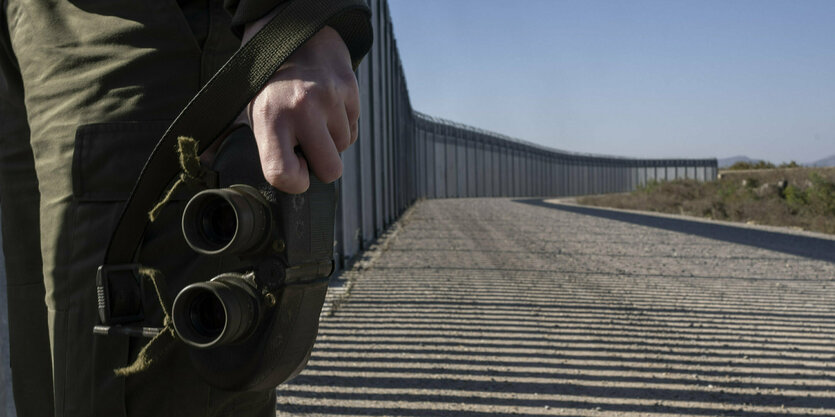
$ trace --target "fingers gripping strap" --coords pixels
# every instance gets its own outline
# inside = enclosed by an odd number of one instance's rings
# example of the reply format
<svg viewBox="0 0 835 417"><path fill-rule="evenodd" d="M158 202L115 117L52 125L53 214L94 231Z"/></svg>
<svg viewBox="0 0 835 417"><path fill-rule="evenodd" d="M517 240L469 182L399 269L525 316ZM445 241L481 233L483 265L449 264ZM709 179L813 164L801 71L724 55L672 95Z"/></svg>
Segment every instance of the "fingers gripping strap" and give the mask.
<svg viewBox="0 0 835 417"><path fill-rule="evenodd" d="M282 5L282 10L245 45L238 50L189 103L163 135L145 165L111 238L103 264L127 263L132 261L141 241L148 220L147 211L157 202L180 169L177 153L170 151L177 146L177 138L181 136L194 137L199 143L201 153L215 141L291 54L329 22L332 17L354 10L363 10L362 6L351 0L310 1L296 0Z"/></svg>

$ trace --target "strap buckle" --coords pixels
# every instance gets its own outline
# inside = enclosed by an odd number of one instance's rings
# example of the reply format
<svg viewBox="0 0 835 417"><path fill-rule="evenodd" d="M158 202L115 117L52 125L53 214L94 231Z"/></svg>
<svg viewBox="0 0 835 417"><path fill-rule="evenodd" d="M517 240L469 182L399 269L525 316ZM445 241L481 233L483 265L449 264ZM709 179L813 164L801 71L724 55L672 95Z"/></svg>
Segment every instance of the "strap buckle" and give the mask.
<svg viewBox="0 0 835 417"><path fill-rule="evenodd" d="M103 265L98 268L96 278L98 310L99 318L102 324L108 325L137 322L144 320L143 298L144 290L143 280L138 273L141 264L117 264L115 265Z"/></svg>

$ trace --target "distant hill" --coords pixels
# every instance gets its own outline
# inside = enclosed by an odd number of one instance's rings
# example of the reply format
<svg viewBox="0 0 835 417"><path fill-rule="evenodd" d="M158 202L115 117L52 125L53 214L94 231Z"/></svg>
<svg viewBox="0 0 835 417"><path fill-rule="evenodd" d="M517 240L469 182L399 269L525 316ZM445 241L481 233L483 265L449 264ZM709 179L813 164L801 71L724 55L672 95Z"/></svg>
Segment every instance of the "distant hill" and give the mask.
<svg viewBox="0 0 835 417"><path fill-rule="evenodd" d="M760 160L756 159L753 159L746 156L738 155L739 156L734 156L726 158L718 158L718 166L720 169L727 168L736 163L741 161L744 162L754 163Z"/></svg>
<svg viewBox="0 0 835 417"><path fill-rule="evenodd" d="M819 160L814 162L809 163L803 165L818 167L826 167L835 166L835 155L831 155L831 156Z"/></svg>
<svg viewBox="0 0 835 417"><path fill-rule="evenodd" d="M724 158L718 158L718 166L721 170L727 168L740 161L744 162L753 163L760 161L759 159L755 159L741 155ZM829 155L831 156L812 162L802 163L803 166L816 167L835 167L835 155ZM780 165L778 163L774 165Z"/></svg>

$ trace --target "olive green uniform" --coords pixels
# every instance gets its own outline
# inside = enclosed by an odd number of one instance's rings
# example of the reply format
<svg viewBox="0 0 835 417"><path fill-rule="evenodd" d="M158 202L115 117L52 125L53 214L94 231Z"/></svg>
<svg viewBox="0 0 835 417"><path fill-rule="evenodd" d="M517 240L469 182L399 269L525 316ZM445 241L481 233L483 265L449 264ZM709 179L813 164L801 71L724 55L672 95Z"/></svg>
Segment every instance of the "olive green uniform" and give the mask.
<svg viewBox="0 0 835 417"><path fill-rule="evenodd" d="M148 372L126 378L116 377L112 369L126 365L148 340L94 336L91 329L96 323L95 271L101 262L111 232L143 164L162 132L187 102L241 44L232 29L265 15L281 0L227 1L226 6L236 12L232 18L219 0L169 1L64 0L4 1L0 36L0 197L8 286L11 352L15 399L19 416L56 416L127 415L180 416L275 415L274 391L233 393L209 387L190 371L184 349L178 347ZM181 271L182 276L195 276L212 267L210 260L194 260L189 249L170 236L178 232L176 210L166 210L148 231L139 258L165 270ZM342 34L356 60L367 51L371 30L366 26ZM145 325L160 325L160 311L151 311ZM146 290L145 306L155 304L153 289ZM172 285L174 294L180 285Z"/></svg>

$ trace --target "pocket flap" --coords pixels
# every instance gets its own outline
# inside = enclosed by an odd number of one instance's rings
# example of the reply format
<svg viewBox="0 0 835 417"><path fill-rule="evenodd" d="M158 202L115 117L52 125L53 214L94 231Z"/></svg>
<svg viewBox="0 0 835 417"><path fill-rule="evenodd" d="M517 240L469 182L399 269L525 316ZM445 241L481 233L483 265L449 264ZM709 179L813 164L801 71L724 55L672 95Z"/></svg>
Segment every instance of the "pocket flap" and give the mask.
<svg viewBox="0 0 835 417"><path fill-rule="evenodd" d="M170 122L162 121L152 122L120 122L83 125L77 128L73 161L73 195L79 201L106 202L127 200L140 173L147 159Z"/></svg>

